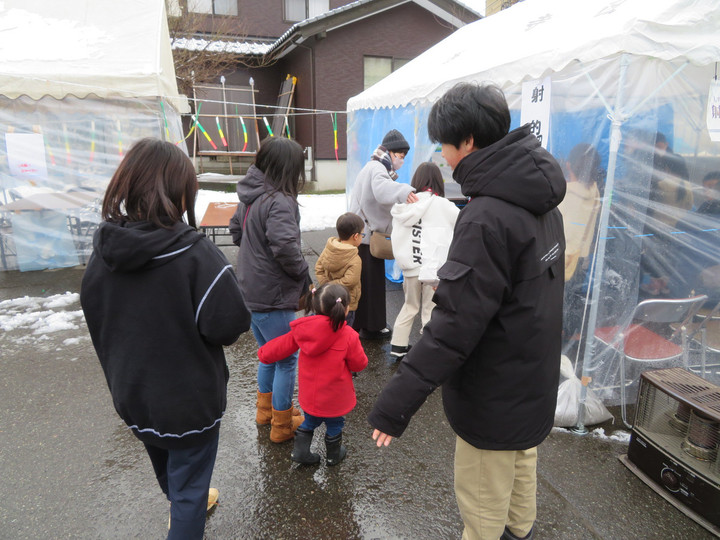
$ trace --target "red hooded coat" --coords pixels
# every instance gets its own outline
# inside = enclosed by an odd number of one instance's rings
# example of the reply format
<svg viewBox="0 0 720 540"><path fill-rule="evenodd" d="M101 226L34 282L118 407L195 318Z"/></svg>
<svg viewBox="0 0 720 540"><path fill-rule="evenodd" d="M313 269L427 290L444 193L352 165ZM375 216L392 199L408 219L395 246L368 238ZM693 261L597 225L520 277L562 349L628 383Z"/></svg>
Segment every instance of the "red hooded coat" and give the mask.
<svg viewBox="0 0 720 540"><path fill-rule="evenodd" d="M353 409L356 403L356 398L351 372L360 372L367 366L368 360L360 342L358 333L345 323L337 332L333 332L330 319L324 315L315 315L296 319L290 323L291 331L268 342L257 351L261 363L270 364L283 359L300 349L298 373L299 403L304 412L321 418L331 418L345 415Z"/></svg>

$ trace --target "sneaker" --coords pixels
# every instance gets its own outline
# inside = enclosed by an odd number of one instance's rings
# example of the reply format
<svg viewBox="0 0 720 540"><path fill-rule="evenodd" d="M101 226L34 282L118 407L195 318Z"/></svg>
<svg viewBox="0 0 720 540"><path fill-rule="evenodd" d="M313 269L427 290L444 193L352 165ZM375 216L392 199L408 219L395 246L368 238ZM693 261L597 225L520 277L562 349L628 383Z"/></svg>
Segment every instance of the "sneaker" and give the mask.
<svg viewBox="0 0 720 540"><path fill-rule="evenodd" d="M392 345L390 355L394 360L400 360L405 357L409 350L410 350L410 346L402 346Z"/></svg>
<svg viewBox="0 0 720 540"><path fill-rule="evenodd" d="M534 527L529 531L527 535L523 537L519 537L514 535L506 526L500 540L534 540Z"/></svg>
<svg viewBox="0 0 720 540"><path fill-rule="evenodd" d="M381 330L377 331L370 331L363 329L360 330L359 334L361 338L366 339L372 339L376 340L383 339L389 339L392 335L392 329L386 327Z"/></svg>
<svg viewBox="0 0 720 540"><path fill-rule="evenodd" d="M215 488L209 488L208 496L207 509L208 512L215 506L218 504L219 495L219 491Z"/></svg>

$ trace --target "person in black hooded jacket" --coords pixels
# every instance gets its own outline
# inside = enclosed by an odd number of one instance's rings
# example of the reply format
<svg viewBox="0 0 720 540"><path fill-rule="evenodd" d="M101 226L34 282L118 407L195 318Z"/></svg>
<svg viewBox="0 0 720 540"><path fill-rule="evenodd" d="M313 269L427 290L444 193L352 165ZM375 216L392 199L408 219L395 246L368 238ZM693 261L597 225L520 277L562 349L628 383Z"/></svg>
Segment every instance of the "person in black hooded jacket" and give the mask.
<svg viewBox="0 0 720 540"><path fill-rule="evenodd" d="M206 512L217 501L218 491L209 487L217 451L220 421L225 411L228 371L222 346L233 344L250 326L250 312L246 307L231 266L216 246L195 228L194 204L197 192L197 180L191 160L172 143L150 138L138 141L125 156L107 187L102 208L103 221L93 237L93 250L81 284L81 302L90 335L101 364L118 414L145 446L161 488L171 503L171 525L168 538L203 538ZM182 222L185 211L189 225Z"/></svg>
<svg viewBox="0 0 720 540"><path fill-rule="evenodd" d="M505 97L499 87L459 83L433 104L428 121L429 138L442 144L442 152L469 203L459 213L446 263L438 270L439 283L433 301L437 304L419 342L411 349L377 399L369 418L378 447L403 434L412 416L436 387L443 384L443 404L448 421L457 435L455 459L455 492L465 529L463 539L532 538L536 511L536 471L537 447L552 429L556 403L560 365L564 272L564 234L561 214L556 208L565 195L566 183L560 166L531 133L528 124L509 133L510 117Z"/></svg>

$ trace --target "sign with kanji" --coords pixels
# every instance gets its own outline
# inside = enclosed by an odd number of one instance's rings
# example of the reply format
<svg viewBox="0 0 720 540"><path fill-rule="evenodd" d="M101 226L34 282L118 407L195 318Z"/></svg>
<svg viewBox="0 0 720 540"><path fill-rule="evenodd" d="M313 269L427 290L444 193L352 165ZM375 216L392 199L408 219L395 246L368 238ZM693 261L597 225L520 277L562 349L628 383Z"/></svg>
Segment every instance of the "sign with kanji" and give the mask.
<svg viewBox="0 0 720 540"><path fill-rule="evenodd" d="M43 135L41 134L28 134L6 133L5 136L8 164L11 175L17 178L33 180L42 179L47 179L47 168Z"/></svg>
<svg viewBox="0 0 720 540"><path fill-rule="evenodd" d="M523 82L522 87L521 125L530 124L531 131L536 136L543 147L547 148L549 133L551 93L551 80L549 76L541 80L535 80Z"/></svg>
<svg viewBox="0 0 720 540"><path fill-rule="evenodd" d="M708 95L707 116L707 125L710 138L712 142L720 142L720 81L712 79Z"/></svg>

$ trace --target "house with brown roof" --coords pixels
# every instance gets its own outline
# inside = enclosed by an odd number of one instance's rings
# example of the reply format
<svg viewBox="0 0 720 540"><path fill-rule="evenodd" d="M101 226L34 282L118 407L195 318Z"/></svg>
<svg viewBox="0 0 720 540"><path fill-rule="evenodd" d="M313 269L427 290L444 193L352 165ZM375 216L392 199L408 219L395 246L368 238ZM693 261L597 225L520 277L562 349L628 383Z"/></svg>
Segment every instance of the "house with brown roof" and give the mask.
<svg viewBox="0 0 720 540"><path fill-rule="evenodd" d="M294 77L295 82L281 134L291 136L307 149L309 179L317 181L319 189L343 189L345 185L346 131L346 101L383 78L466 24L482 17L459 1L443 0L358 0L353 2L332 0L186 0L195 3L184 8L207 15L209 35L214 24L236 21L237 36L214 37L203 45L232 53L237 57L237 65L217 75L227 87L253 87L250 96L254 101L257 121L257 140L270 135L272 119L278 116L279 96L287 77ZM173 48L190 48L203 43L204 35L200 34L174 39ZM216 152L208 152L215 160L225 162L219 144ZM256 149L251 140L245 151ZM210 132L214 120L204 127ZM198 140L203 144L202 134L198 133ZM235 130L241 138L241 131L238 126ZM245 167L252 158L244 159ZM230 117L234 105L230 102Z"/></svg>

